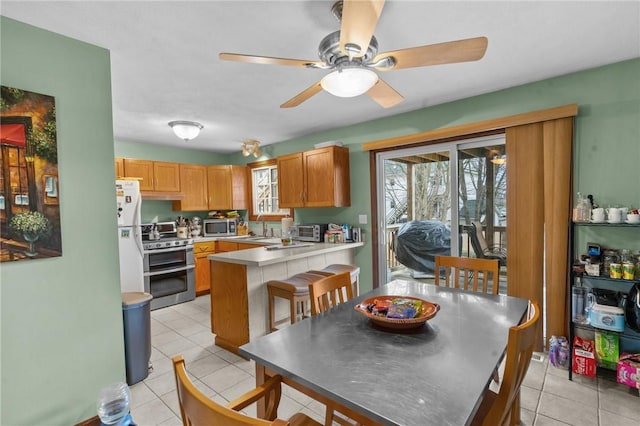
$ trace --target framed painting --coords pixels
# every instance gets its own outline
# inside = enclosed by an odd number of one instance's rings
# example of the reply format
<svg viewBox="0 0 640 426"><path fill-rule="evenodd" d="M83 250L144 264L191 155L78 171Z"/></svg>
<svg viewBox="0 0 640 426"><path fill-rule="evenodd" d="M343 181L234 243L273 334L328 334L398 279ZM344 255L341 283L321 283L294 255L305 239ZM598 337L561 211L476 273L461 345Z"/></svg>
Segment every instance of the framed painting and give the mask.
<svg viewBox="0 0 640 426"><path fill-rule="evenodd" d="M55 99L51 96L1 85L0 90L0 261L5 262L62 256L60 216Z"/></svg>

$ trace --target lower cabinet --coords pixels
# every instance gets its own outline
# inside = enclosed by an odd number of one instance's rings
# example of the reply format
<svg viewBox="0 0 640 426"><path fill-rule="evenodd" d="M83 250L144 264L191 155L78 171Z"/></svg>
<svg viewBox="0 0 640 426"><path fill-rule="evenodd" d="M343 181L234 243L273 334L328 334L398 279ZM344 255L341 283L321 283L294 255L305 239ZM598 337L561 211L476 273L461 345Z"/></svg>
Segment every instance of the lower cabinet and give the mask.
<svg viewBox="0 0 640 426"><path fill-rule="evenodd" d="M220 241L200 242L196 242L194 245L195 271L195 288L197 297L198 296L210 293L210 262L208 258L209 254L242 250L259 247L263 247L263 245L257 244L218 240Z"/></svg>
<svg viewBox="0 0 640 426"><path fill-rule="evenodd" d="M212 241L210 242L200 242L194 244L195 272L195 285L196 295L198 296L209 293L210 289L210 263L208 256L215 253L216 242Z"/></svg>

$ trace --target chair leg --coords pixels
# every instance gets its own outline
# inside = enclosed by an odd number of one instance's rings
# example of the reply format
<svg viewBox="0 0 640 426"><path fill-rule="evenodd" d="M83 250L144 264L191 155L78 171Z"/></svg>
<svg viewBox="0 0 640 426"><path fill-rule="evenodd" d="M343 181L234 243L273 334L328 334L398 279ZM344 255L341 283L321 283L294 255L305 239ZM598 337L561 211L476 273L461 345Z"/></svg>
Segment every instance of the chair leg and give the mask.
<svg viewBox="0 0 640 426"><path fill-rule="evenodd" d="M510 425L513 426L520 425L521 423L520 414L520 390L518 390L516 395L512 404L510 415Z"/></svg>
<svg viewBox="0 0 640 426"><path fill-rule="evenodd" d="M270 328L270 332L272 332L276 331L275 324L275 312L274 308L275 300L274 296L271 294L269 294L269 316Z"/></svg>
<svg viewBox="0 0 640 426"><path fill-rule="evenodd" d="M294 324L297 320L297 302L294 300L296 299L291 299L290 302L290 320L291 324Z"/></svg>

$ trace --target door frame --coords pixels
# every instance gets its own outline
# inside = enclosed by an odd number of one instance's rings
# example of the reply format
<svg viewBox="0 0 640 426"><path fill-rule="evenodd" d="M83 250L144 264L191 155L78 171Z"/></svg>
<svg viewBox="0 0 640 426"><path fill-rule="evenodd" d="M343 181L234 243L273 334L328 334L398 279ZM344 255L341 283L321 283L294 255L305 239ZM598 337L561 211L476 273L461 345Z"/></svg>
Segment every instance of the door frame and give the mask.
<svg viewBox="0 0 640 426"><path fill-rule="evenodd" d="M401 147L376 152L372 152L374 187L372 191L372 210L375 214L372 226L375 230L377 244L374 244L373 263L374 288L387 282L387 266L386 262L387 242L385 202L380 202L385 199L385 187L384 161L399 157L411 155L436 153L445 151L449 151L449 180L451 187L450 213L451 229L451 253L459 253L459 228L458 224L459 206L459 184L458 180L459 174L459 159L458 154L459 150L489 146L505 145L506 141L505 133L479 136L444 141L439 143L430 143L420 144L409 147Z"/></svg>

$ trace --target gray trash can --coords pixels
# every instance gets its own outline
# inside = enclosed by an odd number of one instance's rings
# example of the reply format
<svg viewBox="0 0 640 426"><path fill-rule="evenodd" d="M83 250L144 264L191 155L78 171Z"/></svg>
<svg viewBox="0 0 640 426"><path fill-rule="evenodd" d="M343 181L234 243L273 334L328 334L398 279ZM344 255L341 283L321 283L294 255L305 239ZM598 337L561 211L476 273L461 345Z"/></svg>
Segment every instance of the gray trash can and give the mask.
<svg viewBox="0 0 640 426"><path fill-rule="evenodd" d="M151 352L150 319L150 303L153 298L151 294L140 292L127 292L122 294L122 305L123 315L126 380L128 385L132 385L145 379L148 375Z"/></svg>

